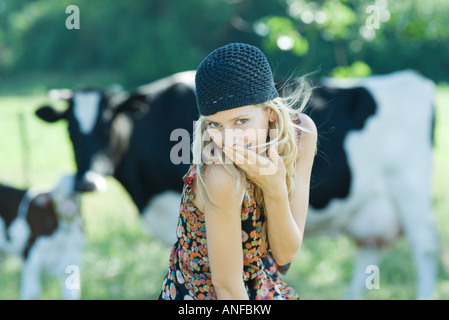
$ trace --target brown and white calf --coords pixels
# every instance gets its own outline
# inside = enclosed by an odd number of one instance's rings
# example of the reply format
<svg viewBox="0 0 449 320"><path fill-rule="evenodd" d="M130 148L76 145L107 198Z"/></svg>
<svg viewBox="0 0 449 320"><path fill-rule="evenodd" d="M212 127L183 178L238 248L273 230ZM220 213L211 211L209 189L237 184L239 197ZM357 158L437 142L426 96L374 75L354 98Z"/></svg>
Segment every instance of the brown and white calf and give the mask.
<svg viewBox="0 0 449 320"><path fill-rule="evenodd" d="M82 251L85 239L80 212L81 194L73 191L74 176L63 175L53 187L33 187L26 190L0 184L0 263L6 254L15 254L23 257L20 291L20 299L39 299L41 294L41 276L44 272L50 275L61 277L62 283L62 299L80 299L80 283L79 272L82 262Z"/></svg>

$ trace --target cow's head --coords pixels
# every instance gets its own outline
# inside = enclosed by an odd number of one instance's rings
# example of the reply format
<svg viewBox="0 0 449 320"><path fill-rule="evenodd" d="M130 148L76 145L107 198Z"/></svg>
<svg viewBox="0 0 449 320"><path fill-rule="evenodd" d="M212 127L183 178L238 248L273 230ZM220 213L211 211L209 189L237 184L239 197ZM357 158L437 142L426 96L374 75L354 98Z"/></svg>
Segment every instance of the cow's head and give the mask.
<svg viewBox="0 0 449 320"><path fill-rule="evenodd" d="M77 169L75 189L82 192L99 191L106 186L105 176L113 175L116 167L120 162L125 148L132 129L130 122L120 118L129 108L131 99L129 94L116 92L112 93L104 90L93 88L87 88L74 91L66 90L50 90L50 97L67 101L68 107L62 111L50 106L43 106L36 110L36 115L44 121L51 123L64 119L68 124L68 129L73 148Z"/></svg>

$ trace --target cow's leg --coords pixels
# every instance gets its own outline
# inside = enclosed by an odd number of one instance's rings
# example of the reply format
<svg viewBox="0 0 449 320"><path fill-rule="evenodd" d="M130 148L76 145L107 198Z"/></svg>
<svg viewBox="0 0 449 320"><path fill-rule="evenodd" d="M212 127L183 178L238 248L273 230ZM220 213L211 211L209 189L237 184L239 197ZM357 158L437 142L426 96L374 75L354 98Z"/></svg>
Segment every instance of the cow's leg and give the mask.
<svg viewBox="0 0 449 320"><path fill-rule="evenodd" d="M352 277L351 279L346 293L343 299L352 300L359 300L363 298L366 289L377 289L376 283L380 280L376 277L380 275L378 267L381 260L382 252L375 246L361 246L358 251L354 264Z"/></svg>
<svg viewBox="0 0 449 320"><path fill-rule="evenodd" d="M21 278L20 295L20 299L25 300L35 300L40 298L41 290L41 272L42 270L40 261L36 255L31 255L23 262Z"/></svg>
<svg viewBox="0 0 449 320"><path fill-rule="evenodd" d="M64 262L65 270L61 273L64 274L65 272L65 277L62 277L62 298L65 300L81 300L81 278L82 256L84 240L84 233L80 232L76 234L74 234L72 229L72 234L71 241L67 240L67 244L71 247L70 251L66 251L65 256Z"/></svg>
<svg viewBox="0 0 449 320"><path fill-rule="evenodd" d="M3 262L5 258L5 253L1 251L1 247L0 250L0 270L1 270L3 263ZM1 275L1 271L0 273Z"/></svg>
<svg viewBox="0 0 449 320"><path fill-rule="evenodd" d="M62 280L62 299L65 300L80 300L81 296L81 285L80 281L76 283L76 285L67 281L67 277L63 277Z"/></svg>
<svg viewBox="0 0 449 320"><path fill-rule="evenodd" d="M416 299L431 299L435 291L438 272L438 241L436 231L433 222L423 216L421 221L407 221L405 224L405 233L411 246L414 262L416 269L417 282L416 293ZM423 210L420 214L425 215L429 211ZM410 208L410 210L416 210L416 208Z"/></svg>
<svg viewBox="0 0 449 320"><path fill-rule="evenodd" d="M359 244L359 248L354 265L353 274L348 290L345 296L346 299L361 299L366 288L372 286L366 281L377 275L370 273L378 269L382 254L382 249L388 246L398 237L400 228L399 224L399 220L393 205L386 195L380 193L366 201L361 209L356 212L345 224L344 231Z"/></svg>
<svg viewBox="0 0 449 320"><path fill-rule="evenodd" d="M164 244L168 246L173 246L177 239L176 234L176 230L179 214L181 195L179 192L167 191L153 197L150 202L142 214L142 218L147 229L153 235Z"/></svg>
<svg viewBox="0 0 449 320"><path fill-rule="evenodd" d="M6 246L7 242L6 235L6 229L5 224L2 217L0 217L0 268L1 266L6 254Z"/></svg>
<svg viewBox="0 0 449 320"><path fill-rule="evenodd" d="M7 244L6 235L6 230L4 222L2 218L1 216L0 219L0 269L2 265L6 255L5 249L6 251L6 242Z"/></svg>
<svg viewBox="0 0 449 320"><path fill-rule="evenodd" d="M416 299L431 299L435 291L438 272L438 240L437 231L434 223L432 205L431 201L430 185L426 186L425 179L420 179L420 181L404 181L400 182L399 179L392 182L400 184L395 189L400 191L397 201L404 233L410 243L415 267L417 280L416 293ZM409 174L409 178L413 177Z"/></svg>

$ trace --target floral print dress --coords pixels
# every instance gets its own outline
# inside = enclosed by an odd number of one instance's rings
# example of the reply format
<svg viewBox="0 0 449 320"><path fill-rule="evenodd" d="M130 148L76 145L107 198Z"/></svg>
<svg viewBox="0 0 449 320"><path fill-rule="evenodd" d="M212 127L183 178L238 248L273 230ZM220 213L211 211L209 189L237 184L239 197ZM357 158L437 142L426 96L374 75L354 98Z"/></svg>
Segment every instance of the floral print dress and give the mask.
<svg viewBox="0 0 449 320"><path fill-rule="evenodd" d="M191 185L196 178L196 167L192 164L183 178L184 184L182 195L179 218L176 232L178 240L172 248L169 260L169 269L163 282L159 300L178 300L193 299L204 300L217 299L216 293L211 280L211 274L207 250L205 217L203 213L196 208L192 201L195 196ZM289 265L281 267L276 264L266 243L262 241L261 231L264 220L263 209L256 204L253 181L247 180L248 197L243 201L241 214L242 224L243 272L243 279L250 300L300 299L295 290L280 279L280 274L287 272Z"/></svg>

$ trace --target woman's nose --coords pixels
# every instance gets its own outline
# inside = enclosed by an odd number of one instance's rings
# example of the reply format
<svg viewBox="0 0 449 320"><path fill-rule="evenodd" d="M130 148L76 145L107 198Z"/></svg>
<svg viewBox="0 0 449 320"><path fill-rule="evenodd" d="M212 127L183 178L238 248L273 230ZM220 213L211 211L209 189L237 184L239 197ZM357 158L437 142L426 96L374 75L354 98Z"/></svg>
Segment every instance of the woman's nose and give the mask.
<svg viewBox="0 0 449 320"><path fill-rule="evenodd" d="M238 132L238 130L234 130L230 129L229 130L225 130L223 135L222 136L223 146L230 147L234 145L244 145L245 139L243 135Z"/></svg>

